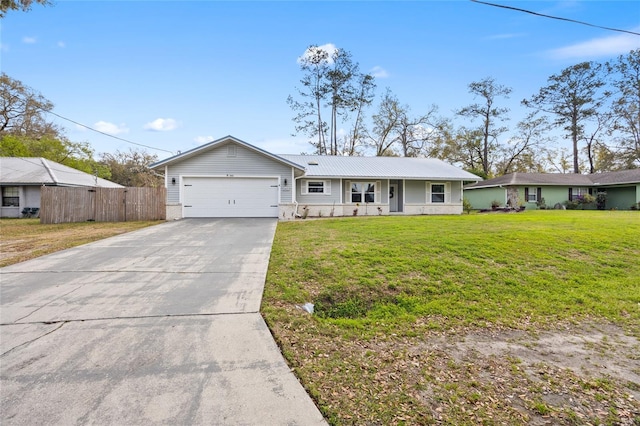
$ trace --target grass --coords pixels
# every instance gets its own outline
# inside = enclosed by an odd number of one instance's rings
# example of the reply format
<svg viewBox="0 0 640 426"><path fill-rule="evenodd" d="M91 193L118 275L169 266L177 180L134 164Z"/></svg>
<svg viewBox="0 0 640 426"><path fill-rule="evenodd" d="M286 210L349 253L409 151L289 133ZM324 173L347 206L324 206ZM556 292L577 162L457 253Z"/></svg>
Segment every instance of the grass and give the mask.
<svg viewBox="0 0 640 426"><path fill-rule="evenodd" d="M138 229L160 223L156 221L130 222L89 222L41 225L39 219L0 219L0 267L6 266L58 251Z"/></svg>
<svg viewBox="0 0 640 426"><path fill-rule="evenodd" d="M472 354L466 360L456 359L443 348L467 332L488 333L517 329L533 333L597 320L616 324L632 335L640 337L640 213L631 212L541 211L516 214L402 217L349 218L279 223L273 247L262 309L265 318L287 358L331 424L390 424L443 422L456 424L497 423L524 424L536 416L563 416L564 410L542 401L540 381L555 385L555 377L533 377L514 370L512 358L487 358ZM313 317L294 307L307 302L316 304ZM498 374L510 385L503 389L501 383L486 379ZM529 395L509 401L502 392ZM626 391L623 386L599 391L611 394Z"/></svg>

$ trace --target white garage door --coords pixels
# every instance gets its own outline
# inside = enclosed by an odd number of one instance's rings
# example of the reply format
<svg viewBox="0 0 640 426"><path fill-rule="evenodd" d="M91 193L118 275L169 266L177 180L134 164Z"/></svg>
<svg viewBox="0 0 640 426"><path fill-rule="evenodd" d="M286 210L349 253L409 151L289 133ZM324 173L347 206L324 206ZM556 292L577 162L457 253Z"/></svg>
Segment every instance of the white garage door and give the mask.
<svg viewBox="0 0 640 426"><path fill-rule="evenodd" d="M234 178L218 177L184 177L183 182L183 204L185 217L278 217L278 178L244 178L238 177Z"/></svg>

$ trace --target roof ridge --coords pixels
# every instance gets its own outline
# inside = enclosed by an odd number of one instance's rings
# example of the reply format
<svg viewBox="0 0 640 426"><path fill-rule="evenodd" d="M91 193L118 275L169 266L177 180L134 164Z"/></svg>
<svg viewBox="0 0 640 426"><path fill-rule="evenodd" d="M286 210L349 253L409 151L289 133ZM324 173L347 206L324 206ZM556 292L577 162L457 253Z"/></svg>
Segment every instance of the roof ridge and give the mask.
<svg viewBox="0 0 640 426"><path fill-rule="evenodd" d="M517 173L519 172L513 172L511 175L511 180L510 178L509 184L515 185L517 182Z"/></svg>
<svg viewBox="0 0 640 426"><path fill-rule="evenodd" d="M40 157L40 160L46 170L50 176L53 182L54 183L58 183L58 180L55 174L47 162L46 158Z"/></svg>

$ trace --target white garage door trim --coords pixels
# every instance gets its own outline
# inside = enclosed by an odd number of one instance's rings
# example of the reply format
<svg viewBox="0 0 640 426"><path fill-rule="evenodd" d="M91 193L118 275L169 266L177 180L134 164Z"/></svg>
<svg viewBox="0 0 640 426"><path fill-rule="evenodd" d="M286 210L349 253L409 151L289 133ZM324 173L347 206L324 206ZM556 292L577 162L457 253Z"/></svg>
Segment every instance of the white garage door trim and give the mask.
<svg viewBox="0 0 640 426"><path fill-rule="evenodd" d="M278 217L279 210L278 205L280 197L280 176L205 176L191 175L189 176L180 176L180 197L184 217Z"/></svg>

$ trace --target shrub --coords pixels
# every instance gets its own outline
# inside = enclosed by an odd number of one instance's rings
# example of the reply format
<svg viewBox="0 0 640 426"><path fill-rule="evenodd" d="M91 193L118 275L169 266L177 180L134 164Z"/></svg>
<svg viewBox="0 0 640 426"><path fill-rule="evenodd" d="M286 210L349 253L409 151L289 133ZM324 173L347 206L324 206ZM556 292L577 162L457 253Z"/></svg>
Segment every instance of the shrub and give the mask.
<svg viewBox="0 0 640 426"><path fill-rule="evenodd" d="M578 208L579 204L577 201L568 200L564 203L565 205L567 210L575 210Z"/></svg>
<svg viewBox="0 0 640 426"><path fill-rule="evenodd" d="M596 197L596 201L597 209L600 210L604 210L606 205L607 194L606 191L601 191L597 193Z"/></svg>
<svg viewBox="0 0 640 426"><path fill-rule="evenodd" d="M536 204L538 208L539 209L544 210L547 208L545 199L543 198L545 197L541 197L540 200L537 201Z"/></svg>
<svg viewBox="0 0 640 426"><path fill-rule="evenodd" d="M473 207L470 201L469 200L465 198L462 203L463 207L463 210L468 214L470 214L471 210L473 210Z"/></svg>
<svg viewBox="0 0 640 426"><path fill-rule="evenodd" d="M594 203L596 201L596 197L593 197L595 196L588 194L584 194L586 195L582 195L578 196L576 200L581 208L582 210L586 205Z"/></svg>

